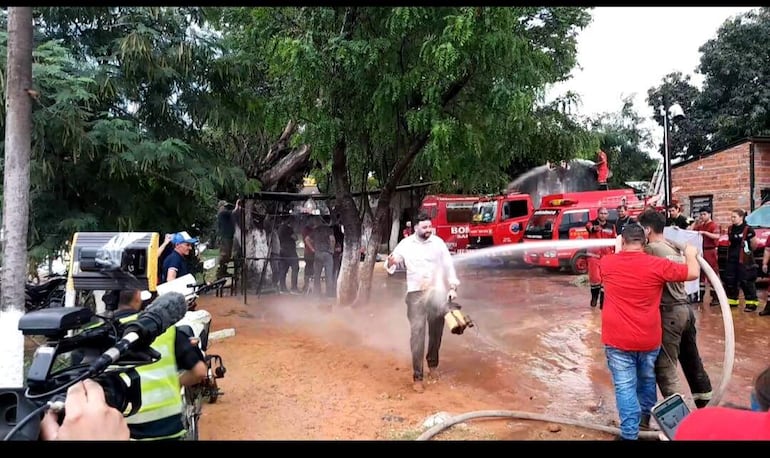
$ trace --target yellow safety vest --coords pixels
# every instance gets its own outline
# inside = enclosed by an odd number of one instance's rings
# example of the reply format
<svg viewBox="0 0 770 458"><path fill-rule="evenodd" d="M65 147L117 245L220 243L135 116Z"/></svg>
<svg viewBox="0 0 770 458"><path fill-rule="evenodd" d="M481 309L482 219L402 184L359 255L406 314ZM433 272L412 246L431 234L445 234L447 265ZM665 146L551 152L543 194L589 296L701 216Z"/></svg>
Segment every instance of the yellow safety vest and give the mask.
<svg viewBox="0 0 770 458"><path fill-rule="evenodd" d="M139 425L177 416L182 417L183 405L175 352L176 326L171 326L161 335L154 340L151 347L160 353L161 357L156 363L136 367L140 380L142 406L137 413L125 418L132 432L131 425ZM184 436L187 431L183 429L172 434L158 437L135 439L131 440L149 440L172 439ZM119 319L119 323L126 323L138 319L139 312ZM97 328L105 323L97 323L86 327L82 330Z"/></svg>
<svg viewBox="0 0 770 458"><path fill-rule="evenodd" d="M171 325L165 332L154 340L150 346L161 354L161 358L156 362L148 365L138 366L136 370L140 377L142 405L138 412L125 418L129 426L147 423L170 417L181 416L183 408L183 403L175 353L176 327ZM142 439L147 440L168 439L180 437L187 433L184 429L176 433L161 437ZM139 313L118 320L122 323L125 323L136 320Z"/></svg>

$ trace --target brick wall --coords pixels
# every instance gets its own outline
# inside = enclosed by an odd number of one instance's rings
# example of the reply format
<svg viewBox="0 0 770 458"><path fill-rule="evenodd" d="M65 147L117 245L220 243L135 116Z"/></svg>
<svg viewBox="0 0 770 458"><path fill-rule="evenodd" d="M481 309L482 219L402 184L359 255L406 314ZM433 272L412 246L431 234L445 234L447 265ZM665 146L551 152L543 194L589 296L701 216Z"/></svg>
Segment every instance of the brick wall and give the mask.
<svg viewBox="0 0 770 458"><path fill-rule="evenodd" d="M685 214L690 215L690 196L713 195L713 220L723 227L730 225L730 213L733 208L750 208L749 195L749 142L745 142L718 153L672 168L672 188L680 187L672 197L682 203ZM765 172L756 171L755 176L758 183L761 176L763 186L755 185L757 203L761 187L770 187L770 145L759 143L755 145L755 162L761 155L763 168L768 167ZM758 154L761 146L762 154Z"/></svg>
<svg viewBox="0 0 770 458"><path fill-rule="evenodd" d="M758 208L761 204L761 193L762 189L770 189L770 143L758 143L753 144L755 145L755 190L754 194L755 208Z"/></svg>

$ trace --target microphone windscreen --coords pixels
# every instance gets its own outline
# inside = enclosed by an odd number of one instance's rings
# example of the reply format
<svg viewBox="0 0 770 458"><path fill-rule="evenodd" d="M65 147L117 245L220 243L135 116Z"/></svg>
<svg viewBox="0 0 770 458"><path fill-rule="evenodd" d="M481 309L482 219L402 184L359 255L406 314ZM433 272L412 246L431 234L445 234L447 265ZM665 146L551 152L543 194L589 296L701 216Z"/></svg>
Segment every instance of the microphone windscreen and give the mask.
<svg viewBox="0 0 770 458"><path fill-rule="evenodd" d="M147 307L145 313L151 314L159 318L163 329L166 329L173 325L184 317L188 309L187 303L184 295L177 292L169 292L160 296Z"/></svg>

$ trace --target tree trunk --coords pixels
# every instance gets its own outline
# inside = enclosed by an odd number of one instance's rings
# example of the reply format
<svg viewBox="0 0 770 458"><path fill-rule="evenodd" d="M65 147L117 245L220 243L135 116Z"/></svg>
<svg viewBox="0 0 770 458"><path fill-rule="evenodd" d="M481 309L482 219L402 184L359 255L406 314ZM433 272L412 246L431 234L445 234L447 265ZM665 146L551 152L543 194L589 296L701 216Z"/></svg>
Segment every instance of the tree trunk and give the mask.
<svg viewBox="0 0 770 458"><path fill-rule="evenodd" d="M264 202L251 199L247 199L243 202L245 214L245 246L238 249L246 259L244 263L246 274L246 284L249 291L267 290L272 288L273 279L278 274L272 270L272 266L267 258L269 257L269 239L270 234L268 230L274 223L274 218L270 216ZM241 228L236 226L235 237L238 241L240 247ZM262 269L266 269L263 276Z"/></svg>
<svg viewBox="0 0 770 458"><path fill-rule="evenodd" d="M27 237L29 213L29 192L32 119L32 100L28 91L32 89L32 58L33 36L32 7L10 7L8 13L5 153L3 201L3 235L2 246L3 262L0 280L0 336L2 340L0 356L0 387L21 387L23 382L24 340L17 323L24 312L27 257Z"/></svg>
<svg viewBox="0 0 770 458"><path fill-rule="evenodd" d="M404 202L403 195L399 195L397 194L394 201L391 206L392 213L391 216L391 227L388 245L388 251L392 252L398 243L401 232L401 217L404 207Z"/></svg>
<svg viewBox="0 0 770 458"><path fill-rule="evenodd" d="M359 293L359 301L366 304L370 298L373 274L377 253L383 240L384 232L384 223L388 218L388 214L391 198L393 191L387 192L383 190L378 200L377 206L372 224L371 234L366 249L366 253L360 276Z"/></svg>
<svg viewBox="0 0 770 458"><path fill-rule="evenodd" d="M360 262L361 230L361 222L358 216L358 211L350 190L350 184L347 176L346 145L343 138L335 146L333 152L332 174L333 184L335 191L335 207L340 216L344 234L344 246L340 271L337 282L337 291L338 305L349 305L354 303L357 297Z"/></svg>

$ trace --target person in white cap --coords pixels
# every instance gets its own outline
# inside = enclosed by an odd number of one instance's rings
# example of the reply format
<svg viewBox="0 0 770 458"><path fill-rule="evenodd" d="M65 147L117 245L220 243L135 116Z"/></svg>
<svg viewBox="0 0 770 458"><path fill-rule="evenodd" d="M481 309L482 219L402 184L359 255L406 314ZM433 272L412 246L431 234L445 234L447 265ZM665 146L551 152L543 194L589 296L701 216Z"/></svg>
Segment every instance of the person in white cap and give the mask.
<svg viewBox="0 0 770 458"><path fill-rule="evenodd" d="M173 252L167 256L163 262L161 273L161 279L160 283L164 283L189 274L189 267L186 259L194 245L198 243L198 239L191 237L186 231L175 233L171 240L174 247Z"/></svg>

